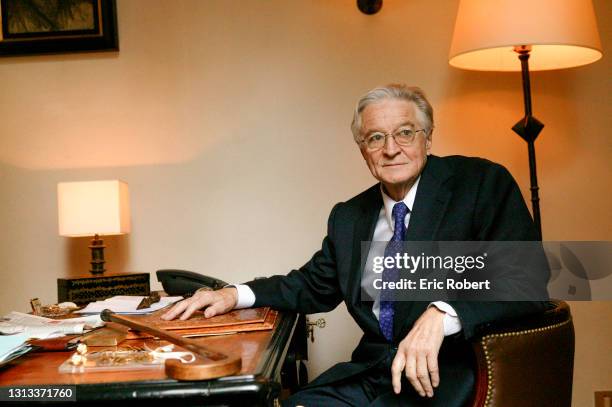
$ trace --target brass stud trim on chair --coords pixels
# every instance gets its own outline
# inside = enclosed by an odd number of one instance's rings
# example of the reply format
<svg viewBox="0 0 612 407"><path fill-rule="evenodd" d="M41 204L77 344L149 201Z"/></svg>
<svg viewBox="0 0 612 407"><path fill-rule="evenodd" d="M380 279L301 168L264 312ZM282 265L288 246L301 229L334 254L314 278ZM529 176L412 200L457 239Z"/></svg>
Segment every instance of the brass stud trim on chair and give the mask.
<svg viewBox="0 0 612 407"><path fill-rule="evenodd" d="M487 368L487 377L488 381L487 386L487 392L484 404L485 407L490 407L493 395L493 391L495 383L493 377L494 370L490 354L489 353L488 345L490 340L495 338L499 338L519 336L547 331L558 328L572 322L571 317L568 320L555 324L549 326L525 330L521 331L489 334L481 338L480 342L484 352Z"/></svg>

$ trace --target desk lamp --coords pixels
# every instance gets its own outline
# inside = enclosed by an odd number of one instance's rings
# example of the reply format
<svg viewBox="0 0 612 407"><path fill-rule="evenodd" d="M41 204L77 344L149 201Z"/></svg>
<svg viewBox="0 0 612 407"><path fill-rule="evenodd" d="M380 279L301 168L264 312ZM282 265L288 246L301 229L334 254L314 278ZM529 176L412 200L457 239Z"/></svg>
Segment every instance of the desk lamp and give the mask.
<svg viewBox="0 0 612 407"><path fill-rule="evenodd" d="M130 232L130 217L128 187L126 183L118 180L110 181L72 182L63 182L58 184L58 205L59 235L69 237L94 236L89 247L91 251L91 266L90 273L95 276L105 273L104 243L100 235L122 235Z"/></svg>
<svg viewBox="0 0 612 407"><path fill-rule="evenodd" d="M78 303L83 303L116 295L149 295L149 273L131 274L120 274L116 273L105 275L104 243L101 235L122 235L130 232L130 216L128 186L125 182L114 180L107 181L71 182L62 182L57 185L59 235L69 237L94 236L89 246L91 250L90 275L69 279L58 279L58 293L59 301L72 301Z"/></svg>
<svg viewBox="0 0 612 407"><path fill-rule="evenodd" d="M591 0L460 0L449 57L449 65L462 69L486 71L521 71L522 75L525 116L511 128L527 142L530 172L531 196L534 221L539 234L539 240L542 236L537 178L535 148L534 143L544 125L532 115L529 70L549 70L569 68L593 63L602 57L602 53L593 6Z"/></svg>

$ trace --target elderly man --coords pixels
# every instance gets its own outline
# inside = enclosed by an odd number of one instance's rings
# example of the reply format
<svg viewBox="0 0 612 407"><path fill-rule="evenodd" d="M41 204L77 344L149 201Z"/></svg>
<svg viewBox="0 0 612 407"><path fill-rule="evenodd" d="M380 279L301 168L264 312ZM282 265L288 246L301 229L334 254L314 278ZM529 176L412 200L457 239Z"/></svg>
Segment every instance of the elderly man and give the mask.
<svg viewBox="0 0 612 407"><path fill-rule="evenodd" d="M362 262L361 243L369 241L507 241L537 240L537 235L519 189L510 174L501 166L483 159L458 156L437 157L430 154L433 128L433 111L421 89L392 84L369 91L360 99L356 107L351 128L356 142L369 169L379 183L345 202L339 203L332 209L322 247L304 266L284 276L274 276L211 292L200 292L176 305L164 315L164 319L187 318L198 309L204 308L207 317L227 312L233 308L266 306L308 314L333 310L342 300L364 334L350 361L337 364L283 403L288 406L366 405L445 406L462 406L469 398L474 384L474 367L468 341L478 324L537 311L544 306L538 302L394 302L379 298L371 302L361 298L361 293L370 262Z"/></svg>

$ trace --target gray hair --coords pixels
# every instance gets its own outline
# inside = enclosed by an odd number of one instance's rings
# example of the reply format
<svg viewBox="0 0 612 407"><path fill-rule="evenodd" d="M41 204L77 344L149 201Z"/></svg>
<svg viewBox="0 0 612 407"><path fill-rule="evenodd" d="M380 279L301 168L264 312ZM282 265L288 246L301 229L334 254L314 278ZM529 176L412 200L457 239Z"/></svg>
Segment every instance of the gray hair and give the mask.
<svg viewBox="0 0 612 407"><path fill-rule="evenodd" d="M433 109L422 90L417 87L410 87L404 84L388 84L388 85L372 89L360 98L356 106L351 126L351 130L355 140L358 144L361 142L362 114L363 110L369 105L379 102L385 99L394 99L412 102L416 105L419 119L424 127L428 136L430 136L434 126L433 117Z"/></svg>

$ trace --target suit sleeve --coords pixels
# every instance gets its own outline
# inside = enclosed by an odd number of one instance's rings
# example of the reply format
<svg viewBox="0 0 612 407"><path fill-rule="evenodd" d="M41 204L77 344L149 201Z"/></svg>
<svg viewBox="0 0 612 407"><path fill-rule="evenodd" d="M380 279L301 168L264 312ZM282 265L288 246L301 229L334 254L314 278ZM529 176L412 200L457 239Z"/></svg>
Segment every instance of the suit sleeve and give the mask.
<svg viewBox="0 0 612 407"><path fill-rule="evenodd" d="M329 311L335 308L343 299L338 282L335 250L333 241L334 219L339 204L332 209L328 222L327 236L324 238L321 249L300 269L294 270L285 276L277 275L266 278L253 280L246 283L252 290L255 295L255 307L268 306L280 310L294 311L306 314Z"/></svg>
<svg viewBox="0 0 612 407"><path fill-rule="evenodd" d="M518 186L508 171L503 167L496 165L484 175L482 179L476 204L473 229L477 240L488 241L538 241L535 227ZM472 301L452 301L449 302L456 311L461 323L463 336L468 339L474 335L476 326L497 320L514 318L543 310L546 305L546 301L490 301L486 302ZM523 288L542 293L536 298L546 298L546 282L548 278L548 267L542 250L535 261L540 262L540 272L534 276L526 276L516 284L523 284ZM509 267L504 271L508 274L518 272ZM515 292L521 292L520 288L514 287ZM527 270L518 270L519 273Z"/></svg>

